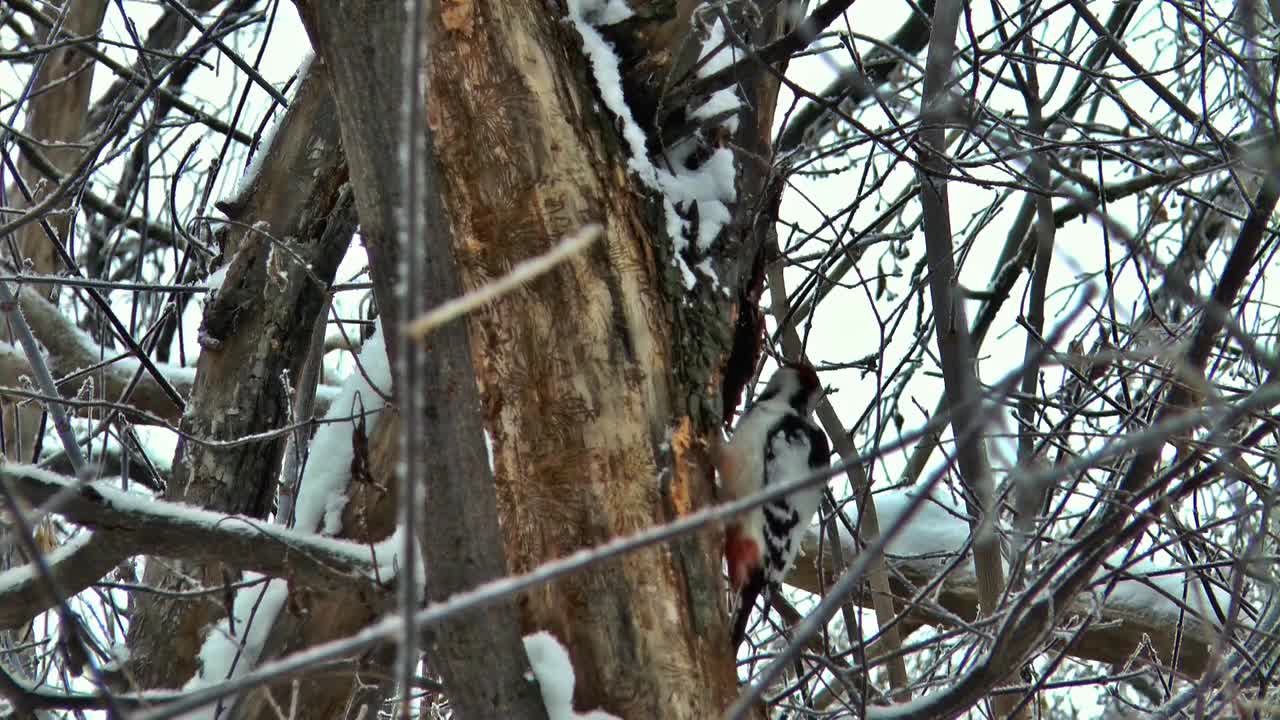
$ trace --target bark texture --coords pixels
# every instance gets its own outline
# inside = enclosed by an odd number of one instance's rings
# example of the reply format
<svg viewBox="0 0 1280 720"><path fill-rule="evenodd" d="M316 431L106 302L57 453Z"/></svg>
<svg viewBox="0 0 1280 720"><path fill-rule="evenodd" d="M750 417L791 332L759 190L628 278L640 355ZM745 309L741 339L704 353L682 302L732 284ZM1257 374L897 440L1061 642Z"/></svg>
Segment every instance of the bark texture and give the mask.
<svg viewBox="0 0 1280 720"><path fill-rule="evenodd" d="M308 350L312 327L355 226L330 97L314 69L304 80L270 146L259 151L268 153L244 196L222 206L237 224L224 240L226 279L216 296L206 300L197 380L181 427L197 439L230 440L287 426L292 391L286 378L296 378ZM181 441L167 497L208 509L264 518L271 508L286 435L278 432L264 440L223 447ZM217 602L171 600L148 595L137 605L128 641L136 659L132 670L142 687L176 687L192 675L204 628L222 612ZM207 587L223 583L222 566L215 564L170 569L158 562L148 565L145 582L167 589L184 585L183 573L199 578Z"/></svg>
<svg viewBox="0 0 1280 720"><path fill-rule="evenodd" d="M454 249L466 286L479 287L588 223L604 223L605 237L579 258L470 318L487 426L493 436L498 502L512 571L524 572L543 562L664 521L660 457L673 417L671 296L655 249L652 205L632 184L610 119L599 112L575 33L536 2L449 3L429 26L428 108L455 237ZM686 582L680 555L659 547L534 590L520 599L525 626L550 630L570 651L578 680L575 701L580 709L601 708L624 717L702 718L718 714L737 690L722 622L699 628Z"/></svg>
<svg viewBox="0 0 1280 720"><path fill-rule="evenodd" d="M403 456L406 469L401 486L421 491L401 496L423 507L414 529L431 576L427 584L427 601L440 602L481 582L503 578L508 572L493 475L487 457L484 421L473 361L473 342L465 320L458 319L441 326L422 342L407 341L401 348L399 381L404 408ZM546 712L538 687L526 680L523 644L513 600L446 623L423 635L428 656L449 689L450 705L460 717L542 717ZM427 125L409 128L422 141L423 150L414 168L421 194L408 198L419 221L414 224L418 237L406 236L405 287L409 289L402 312L405 320L463 294L454 251L438 151ZM489 687L470 687L478 658L483 658L497 654Z"/></svg>
<svg viewBox="0 0 1280 720"><path fill-rule="evenodd" d="M402 300L409 307L431 306L457 295L459 287L433 152L418 158L424 196L414 200L413 211L422 217L421 247L407 253L401 246L403 133L397 119L403 103L403 50L406 25L403 4L374 1L342 4L299 2L299 9L320 61L332 70L332 86L346 147L380 312L397 381L396 393L404 405L404 452L375 455L375 476L391 478L399 466L409 469L419 507L417 531L429 569L428 596L437 600L508 572L492 483L485 456L480 404L476 394L468 329L456 321L433 335L427 344L400 357L398 323L402 299L394 291L409 273L416 296ZM433 671L444 679L451 709L460 717L537 717L544 711L536 686L530 683L518 619L512 603L446 624L424 642ZM374 516L384 518L382 496ZM390 479L390 498L400 492ZM368 32L352 33L351 27L365 28Z"/></svg>
<svg viewBox="0 0 1280 720"><path fill-rule="evenodd" d="M603 111L578 36L560 8L526 2L432 2L426 31L425 104L441 181L429 187L446 211L463 289L479 287L591 222L604 224L606 236L582 256L467 319L485 426L493 436L498 510L510 572L525 572L553 558L677 517L713 499L701 438L721 419L720 377L739 303L758 272L761 242L749 230L769 168L766 161L774 85L764 82L746 92L750 115L733 141L758 152L754 166L742 168L737 225L706 257L730 291L727 296L708 286L687 295L675 270L660 201L631 178L614 119ZM719 714L738 692L727 635L718 532L637 554L528 593L519 599L522 632L547 628L568 647L578 676L576 705L581 710L601 708L625 717L705 717ZM398 182L401 140L393 121L399 108L404 22L398 3L297 3L320 60L329 67L383 318L396 318ZM689 68L699 43L688 37L690 3L681 3L659 31L635 33L629 52L649 61L644 68L662 78L677 66ZM473 660L446 695L500 683L503 674ZM745 37L776 31L778 18L768 25L741 23ZM431 495L425 519L453 511ZM484 580L488 571L471 568L470 584ZM466 572L445 584L466 586ZM450 660L436 656L441 673Z"/></svg>
<svg viewBox="0 0 1280 720"><path fill-rule="evenodd" d="M403 3L362 0L337 4L313 0L294 0L316 54L315 62L325 67L335 104L345 153L361 225L361 236L369 252L373 291L387 339L387 350L394 368L396 361L399 313L395 290L399 272L399 254L395 232L395 213L402 207L400 167L402 140L396 127L401 99L402 53L405 23Z"/></svg>
<svg viewBox="0 0 1280 720"><path fill-rule="evenodd" d="M348 582L341 587L323 591L291 584L290 590L290 611L279 616L263 655L281 657L306 648L354 634L394 607L391 595ZM389 407L381 411L376 427L369 429L367 449L360 451L370 476L355 480L349 488L341 535L344 539L373 543L389 537L395 529L396 468L401 458L399 415ZM363 706L367 717L375 717L385 698L392 696L390 670L394 649L387 646L350 658L350 666L337 668L337 672L311 673L299 680L295 720L323 720L358 716ZM286 682L244 697L235 717L277 720L276 712L265 700L264 693L271 692L277 704L286 707L295 688Z"/></svg>

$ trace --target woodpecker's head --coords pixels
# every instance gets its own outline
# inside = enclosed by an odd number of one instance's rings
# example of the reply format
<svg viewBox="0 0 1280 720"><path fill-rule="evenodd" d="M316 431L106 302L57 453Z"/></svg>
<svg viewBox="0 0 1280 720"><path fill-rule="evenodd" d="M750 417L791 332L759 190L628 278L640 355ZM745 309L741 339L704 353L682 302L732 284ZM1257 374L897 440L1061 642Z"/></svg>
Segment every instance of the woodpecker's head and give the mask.
<svg viewBox="0 0 1280 720"><path fill-rule="evenodd" d="M787 363L778 369L771 378L763 392L756 398L756 403L779 402L787 405L803 416L807 416L814 411L822 395L822 388L818 375L811 365L799 363Z"/></svg>

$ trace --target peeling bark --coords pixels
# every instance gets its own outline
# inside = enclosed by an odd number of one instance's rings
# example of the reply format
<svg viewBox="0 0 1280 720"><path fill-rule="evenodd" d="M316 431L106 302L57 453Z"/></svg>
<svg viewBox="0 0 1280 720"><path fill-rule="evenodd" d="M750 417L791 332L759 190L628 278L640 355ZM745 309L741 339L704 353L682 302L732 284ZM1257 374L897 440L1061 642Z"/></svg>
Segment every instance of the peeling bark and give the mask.
<svg viewBox="0 0 1280 720"><path fill-rule="evenodd" d="M770 174L766 158L776 80L761 80L747 91L748 116L734 142L758 153L742 170L736 226L708 257L729 294L707 286L687 296L674 269L660 201L631 179L614 120L601 110L577 36L559 11L537 2L435 2L427 30L426 109L442 178L439 194L449 218L464 289L480 287L589 223L603 223L606 237L581 256L467 319L486 426L494 440L497 504L510 572L526 571L548 560L685 514L713 500L703 438L722 418L719 383L738 308L759 272L760 239L751 230L761 188ZM718 533L712 529L702 535L634 555L521 596L521 632L547 628L568 646L578 675L576 705L636 717L704 717L717 715L738 692L727 632ZM399 107L403 21L398 5L297 3L320 59L330 67L383 317L394 318L395 240L400 137L388 108ZM698 45L688 43L688 2L661 28L650 27L631 38L648 68L664 75ZM765 25L740 21L744 37L777 32L779 20L771 14ZM494 680L473 660L470 675L480 687ZM746 78L765 78L764 70L747 66Z"/></svg>
<svg viewBox="0 0 1280 720"><path fill-rule="evenodd" d="M673 414L671 297L655 249L653 208L627 177L624 153L607 117L599 114L573 32L530 2L459 4L429 28L428 107L465 286L477 288L587 223L603 222L606 237L580 258L471 317L477 373L493 440L498 501L512 571L525 572L541 563L665 521L660 459ZM697 629L679 556L660 547L534 590L519 600L526 629L549 629L568 646L577 675L576 706L606 710L624 717L708 717L723 709L736 689L723 621Z"/></svg>

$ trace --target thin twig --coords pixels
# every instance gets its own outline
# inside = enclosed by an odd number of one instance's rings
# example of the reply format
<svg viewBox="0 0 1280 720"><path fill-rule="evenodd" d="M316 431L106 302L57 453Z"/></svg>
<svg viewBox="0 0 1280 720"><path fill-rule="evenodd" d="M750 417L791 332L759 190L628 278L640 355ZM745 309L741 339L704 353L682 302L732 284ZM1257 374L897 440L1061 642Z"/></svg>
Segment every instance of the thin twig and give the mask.
<svg viewBox="0 0 1280 720"><path fill-rule="evenodd" d="M603 227L597 224L588 224L565 238L547 253L518 263L504 276L482 287L441 305L417 318L404 329L405 334L419 342L435 329L448 322L496 300L553 269L582 251L603 234Z"/></svg>

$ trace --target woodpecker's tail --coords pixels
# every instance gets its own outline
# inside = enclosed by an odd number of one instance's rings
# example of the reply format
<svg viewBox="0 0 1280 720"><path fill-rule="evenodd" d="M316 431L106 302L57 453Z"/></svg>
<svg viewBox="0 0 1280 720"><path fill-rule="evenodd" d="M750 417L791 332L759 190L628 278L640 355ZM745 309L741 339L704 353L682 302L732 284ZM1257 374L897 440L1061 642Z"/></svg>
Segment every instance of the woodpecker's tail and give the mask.
<svg viewBox="0 0 1280 720"><path fill-rule="evenodd" d="M735 653L745 638L748 622L758 597L764 596L764 611L767 615L769 607L767 587L763 569L757 568L749 577L740 592L737 605L732 620L732 627L731 642Z"/></svg>

